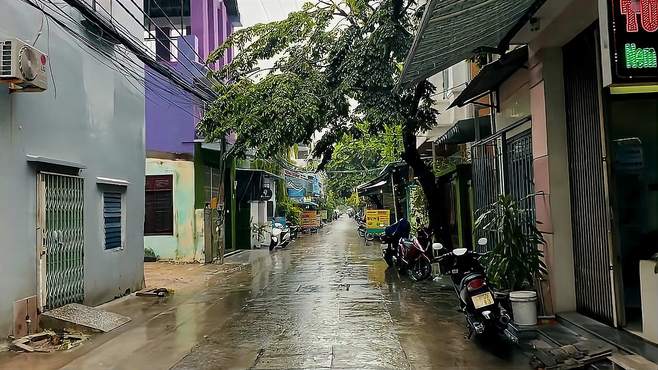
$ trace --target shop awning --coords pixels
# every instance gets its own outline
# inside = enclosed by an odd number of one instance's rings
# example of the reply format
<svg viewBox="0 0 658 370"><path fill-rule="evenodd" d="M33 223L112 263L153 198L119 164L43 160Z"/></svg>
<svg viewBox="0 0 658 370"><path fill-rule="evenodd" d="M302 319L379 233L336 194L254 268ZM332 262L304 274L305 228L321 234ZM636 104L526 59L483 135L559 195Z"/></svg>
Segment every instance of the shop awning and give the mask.
<svg viewBox="0 0 658 370"><path fill-rule="evenodd" d="M475 124L479 124L480 138L484 138L491 135L491 130L490 117L488 116L481 117L460 120L442 136L436 140L435 144L463 144L475 141L476 139Z"/></svg>
<svg viewBox="0 0 658 370"><path fill-rule="evenodd" d="M387 181L385 180L383 180L371 185L361 188L361 190L371 189L375 188L380 187L387 184Z"/></svg>
<svg viewBox="0 0 658 370"><path fill-rule="evenodd" d="M528 47L522 47L506 54L496 61L486 65L453 102L449 108L457 106L461 107L478 99L490 92L497 90L498 87L509 78L518 70L526 65L528 61Z"/></svg>
<svg viewBox="0 0 658 370"><path fill-rule="evenodd" d="M375 178L365 183L361 184L357 186L357 190L359 193L368 190L380 187L385 185L388 183L389 177L387 173L384 173L379 175Z"/></svg>
<svg viewBox="0 0 658 370"><path fill-rule="evenodd" d="M306 209L316 210L320 207L319 206L317 203L311 202L301 201L301 202L296 203L300 206Z"/></svg>
<svg viewBox="0 0 658 370"><path fill-rule="evenodd" d="M499 51L506 49L510 34L544 2L544 0L429 0L419 29L405 64L400 80L400 86L405 87L431 76L473 56L477 52L495 49Z"/></svg>

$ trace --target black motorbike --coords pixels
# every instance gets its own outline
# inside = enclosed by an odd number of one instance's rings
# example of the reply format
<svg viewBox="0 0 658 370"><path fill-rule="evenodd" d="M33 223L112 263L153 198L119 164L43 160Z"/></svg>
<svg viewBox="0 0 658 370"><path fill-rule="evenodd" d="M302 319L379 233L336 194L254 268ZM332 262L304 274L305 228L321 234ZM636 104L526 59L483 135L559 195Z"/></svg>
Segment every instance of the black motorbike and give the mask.
<svg viewBox="0 0 658 370"><path fill-rule="evenodd" d="M393 267L396 262L402 262L398 257L398 246L401 240L409 237L411 229L411 224L404 218L385 228L382 236L381 237L382 244L386 245L386 247L382 249L382 254L389 267Z"/></svg>
<svg viewBox="0 0 658 370"><path fill-rule="evenodd" d="M474 334L479 336L496 335L501 335L514 342L518 342L518 338L509 327L511 319L501 300L497 298L487 280L485 271L478 259L485 254L469 250L465 248L458 248L448 252L440 243L435 243L432 248L435 255L435 260L439 265L442 274L450 276L454 289L460 300L460 307L466 318L468 330L468 339ZM482 246L487 245L487 238L482 238L477 243Z"/></svg>

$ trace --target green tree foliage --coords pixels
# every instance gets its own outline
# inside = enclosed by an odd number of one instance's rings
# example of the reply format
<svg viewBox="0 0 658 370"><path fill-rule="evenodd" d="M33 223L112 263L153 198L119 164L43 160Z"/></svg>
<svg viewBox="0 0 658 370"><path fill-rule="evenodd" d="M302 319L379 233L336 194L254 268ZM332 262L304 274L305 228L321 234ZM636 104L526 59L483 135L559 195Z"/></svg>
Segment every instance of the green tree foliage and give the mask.
<svg viewBox="0 0 658 370"><path fill-rule="evenodd" d="M328 184L328 188L341 198L346 198L350 197L355 187L369 180L378 174L381 169L387 164L400 159L402 150L400 125L384 127L384 133L377 135L362 133L358 139L350 134L345 134L334 147L332 159L326 166Z"/></svg>
<svg viewBox="0 0 658 370"><path fill-rule="evenodd" d="M425 195L421 187L414 186L409 194L411 203L410 217L410 221L412 228L412 232L417 232L420 228L424 227L428 224L429 218L426 206L427 202Z"/></svg>
<svg viewBox="0 0 658 370"><path fill-rule="evenodd" d="M339 202L332 190L327 190L324 198L320 201L319 205L320 209L326 210L329 218L331 218L334 212L339 206Z"/></svg>
<svg viewBox="0 0 658 370"><path fill-rule="evenodd" d="M359 210L362 205L362 203L357 193L355 192L354 191L346 201L346 204L355 210Z"/></svg>
<svg viewBox="0 0 658 370"><path fill-rule="evenodd" d="M286 220L290 222L295 225L300 225L301 219L301 215L302 211L298 204L294 202L287 197L281 197L277 203L277 214L286 217Z"/></svg>
<svg viewBox="0 0 658 370"><path fill-rule="evenodd" d="M211 75L212 81L218 81L216 89L219 97L208 106L199 128L207 140L221 139L231 132L237 133L236 152L243 153L249 148L256 149L258 157L266 157L300 142L308 142L315 132L324 133L316 144L313 155L321 160L317 169L324 169L344 137L362 138L364 131L370 134L386 133L387 127L399 126L402 140L402 157L413 169L428 198L431 225L438 234L442 229L434 174L421 158L416 148L416 134L435 125L436 112L432 107L435 87L426 80L407 88L397 88L401 68L413 42L414 33L423 12L416 0L318 0L313 4L306 4L301 11L290 13L285 20L252 26L235 32L224 44L210 55L208 62L215 63L231 48L238 50L232 62Z"/></svg>

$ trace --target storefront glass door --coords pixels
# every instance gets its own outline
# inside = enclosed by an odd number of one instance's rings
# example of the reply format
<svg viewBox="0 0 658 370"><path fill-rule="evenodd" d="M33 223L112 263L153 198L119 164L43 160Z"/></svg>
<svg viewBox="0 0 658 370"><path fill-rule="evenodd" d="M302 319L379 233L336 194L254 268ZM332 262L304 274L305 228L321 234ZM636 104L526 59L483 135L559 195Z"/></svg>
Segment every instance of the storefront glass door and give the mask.
<svg viewBox="0 0 658 370"><path fill-rule="evenodd" d="M626 95L628 96L611 96L608 101L608 138L611 157L612 186L611 190L615 239L621 269L623 302L626 326L629 330L642 332L642 318L640 284L640 261L648 259L658 251L658 96Z"/></svg>

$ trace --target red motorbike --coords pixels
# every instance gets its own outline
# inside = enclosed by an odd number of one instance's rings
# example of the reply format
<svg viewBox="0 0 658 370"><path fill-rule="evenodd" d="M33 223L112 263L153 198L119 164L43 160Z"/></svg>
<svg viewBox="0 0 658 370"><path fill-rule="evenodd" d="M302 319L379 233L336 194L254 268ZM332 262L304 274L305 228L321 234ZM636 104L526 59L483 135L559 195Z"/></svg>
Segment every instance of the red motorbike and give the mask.
<svg viewBox="0 0 658 370"><path fill-rule="evenodd" d="M432 267L431 263L433 259L432 250L432 233L430 229L426 227L419 230L417 236L411 239L401 238L398 244L396 259L400 271L408 271L410 278L414 281L419 281L424 280L430 277L432 273Z"/></svg>

